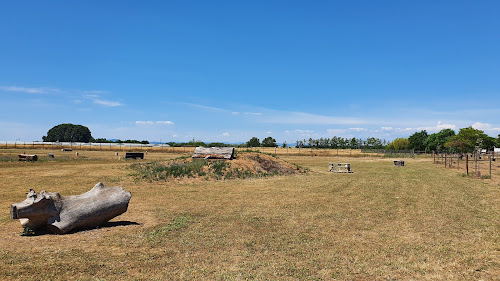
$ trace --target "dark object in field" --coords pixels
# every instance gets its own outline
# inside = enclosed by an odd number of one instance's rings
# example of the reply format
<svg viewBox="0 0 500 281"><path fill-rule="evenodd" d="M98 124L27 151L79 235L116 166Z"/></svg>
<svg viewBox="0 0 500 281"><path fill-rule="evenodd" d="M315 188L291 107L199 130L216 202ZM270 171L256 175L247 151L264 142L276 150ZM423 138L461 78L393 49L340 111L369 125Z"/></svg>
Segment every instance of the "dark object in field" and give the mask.
<svg viewBox="0 0 500 281"><path fill-rule="evenodd" d="M397 166L405 166L404 160L394 160L394 165Z"/></svg>
<svg viewBox="0 0 500 281"><path fill-rule="evenodd" d="M21 203L12 204L10 208L11 218L20 220L22 226L36 231L41 229L58 234L64 234L76 229L94 228L127 211L128 205L131 198L131 193L126 191L121 187L107 187L101 183L97 183L91 190L83 194L65 197L57 193L51 193L43 191L38 195L32 188L27 195L27 199Z"/></svg>
<svg viewBox="0 0 500 281"><path fill-rule="evenodd" d="M204 147L196 147L196 148L191 158L219 159L233 159L234 157L234 147L212 147L208 148Z"/></svg>
<svg viewBox="0 0 500 281"><path fill-rule="evenodd" d="M64 152L65 151L74 151L70 148L63 148L60 150Z"/></svg>
<svg viewBox="0 0 500 281"><path fill-rule="evenodd" d="M55 157L53 153L48 153L48 155L50 158L54 158Z"/></svg>
<svg viewBox="0 0 500 281"><path fill-rule="evenodd" d="M336 173L354 173L351 169L351 164L349 163L330 163L329 167L329 171Z"/></svg>
<svg viewBox="0 0 500 281"><path fill-rule="evenodd" d="M19 154L18 157L19 157L19 161L37 161L39 156L35 155Z"/></svg>
<svg viewBox="0 0 500 281"><path fill-rule="evenodd" d="M129 158L138 159L136 158L144 159L144 153L132 152L126 152L125 159Z"/></svg>

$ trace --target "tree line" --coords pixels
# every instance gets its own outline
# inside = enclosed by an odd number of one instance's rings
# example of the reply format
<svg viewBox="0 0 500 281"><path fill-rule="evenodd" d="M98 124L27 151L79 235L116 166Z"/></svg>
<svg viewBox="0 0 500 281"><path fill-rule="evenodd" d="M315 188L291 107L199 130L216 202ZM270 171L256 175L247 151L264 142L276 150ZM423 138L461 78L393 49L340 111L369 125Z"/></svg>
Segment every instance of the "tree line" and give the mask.
<svg viewBox="0 0 500 281"><path fill-rule="evenodd" d="M337 149L383 149L388 143L387 141L378 138L370 137L366 139L356 138L349 138L337 137L335 136L331 138L324 138L314 139L310 138L296 141L296 147L305 148L314 148Z"/></svg>
<svg viewBox="0 0 500 281"><path fill-rule="evenodd" d="M397 138L390 142L378 138L370 137L365 139L336 137L315 139L311 138L296 141L296 147L303 148L348 149L376 149L405 150L412 149L416 151L434 152L474 152L482 149L493 150L494 147L500 147L500 134L495 138L488 136L484 131L471 127L461 128L457 135L453 129L444 129L436 133L428 134L426 130L416 132L407 138ZM136 140L108 140L104 138L93 138L89 129L85 126L66 123L55 126L48 131L46 136L43 136L43 142L86 142L109 143L129 143L150 144L147 140L140 141ZM276 139L269 136L260 141L257 137L253 137L245 143L239 145L216 142L205 143L194 139L188 142L168 142L164 143L172 147L192 146L217 147L233 146L242 147L277 147ZM285 141L281 146L288 147Z"/></svg>
<svg viewBox="0 0 500 281"><path fill-rule="evenodd" d="M398 138L389 144L387 148L390 149L400 150L405 149L413 149L416 151L422 151L429 152L433 151L438 152L457 152L461 153L472 152L477 152L483 149L491 151L496 147L500 147L500 133L497 138L490 137L481 130L470 127L461 128L457 135L453 129L444 129L437 133L429 134L424 130L415 133L408 138Z"/></svg>

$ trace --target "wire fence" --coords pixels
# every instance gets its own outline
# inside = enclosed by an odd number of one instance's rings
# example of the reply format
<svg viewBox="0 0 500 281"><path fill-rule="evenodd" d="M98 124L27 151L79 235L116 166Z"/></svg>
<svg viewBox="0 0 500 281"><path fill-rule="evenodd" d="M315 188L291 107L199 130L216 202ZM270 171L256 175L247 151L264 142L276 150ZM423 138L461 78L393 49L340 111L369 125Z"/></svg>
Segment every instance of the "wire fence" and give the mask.
<svg viewBox="0 0 500 281"><path fill-rule="evenodd" d="M128 151L132 152L136 151L140 151L172 153L194 153L195 146L185 146L173 147L166 144L151 144L129 143L93 143L71 142L38 142L34 141L30 142L18 141L0 141L0 149L36 149L61 150L118 151ZM284 147L235 147L236 151L258 151L264 153L279 155L302 156L320 156L343 157L382 157L401 158L414 157L415 153L411 150L401 150L397 151L393 150L365 149L336 149L318 148Z"/></svg>
<svg viewBox="0 0 500 281"><path fill-rule="evenodd" d="M9 149L43 149L54 150L58 149L65 150L99 150L103 151L107 150L112 151L154 151L178 153L194 151L194 147L171 147L165 144L151 144L129 143L93 143L71 142L31 142L9 141L0 141L0 148Z"/></svg>
<svg viewBox="0 0 500 281"><path fill-rule="evenodd" d="M463 170L465 175L470 176L474 176L485 179L488 178L492 178L496 171L500 169L500 166L496 156L495 152L480 154L481 153L466 154L438 153L433 153L433 163L438 164L444 165L445 168L454 168L459 170Z"/></svg>

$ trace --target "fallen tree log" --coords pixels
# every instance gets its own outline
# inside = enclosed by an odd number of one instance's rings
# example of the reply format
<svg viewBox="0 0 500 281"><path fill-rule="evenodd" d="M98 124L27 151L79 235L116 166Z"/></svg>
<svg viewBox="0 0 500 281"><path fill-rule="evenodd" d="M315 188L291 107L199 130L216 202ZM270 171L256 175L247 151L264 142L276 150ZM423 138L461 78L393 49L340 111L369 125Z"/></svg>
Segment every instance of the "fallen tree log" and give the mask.
<svg viewBox="0 0 500 281"><path fill-rule="evenodd" d="M20 220L22 226L35 230L43 229L53 233L64 234L76 229L81 229L94 228L127 211L131 194L120 187L107 187L101 183L97 183L91 190L83 194L65 197L57 193L53 193L42 191L39 195L32 189L27 194L27 198L23 202L12 204L10 208L11 218Z"/></svg>
<svg viewBox="0 0 500 281"><path fill-rule="evenodd" d="M208 148L204 147L196 147L196 148L192 157L193 158L217 159L230 159L234 158L234 147L212 147Z"/></svg>

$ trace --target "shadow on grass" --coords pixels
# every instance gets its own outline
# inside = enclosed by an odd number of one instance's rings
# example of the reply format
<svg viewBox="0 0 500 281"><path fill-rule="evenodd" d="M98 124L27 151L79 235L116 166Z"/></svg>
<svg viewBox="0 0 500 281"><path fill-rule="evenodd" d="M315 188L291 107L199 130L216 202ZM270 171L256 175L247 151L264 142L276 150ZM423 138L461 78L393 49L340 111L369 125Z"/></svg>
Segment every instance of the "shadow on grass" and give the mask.
<svg viewBox="0 0 500 281"><path fill-rule="evenodd" d="M75 229L65 234L60 234L60 235L73 234L80 232L92 231L94 230L106 228L111 228L120 226L139 225L140 225L140 223L129 221L115 221L113 222L107 222L95 227L89 228ZM24 229L20 234L22 236L31 237L35 236L48 235L54 234L52 235L58 235L54 233L50 232L45 229L29 230L31 229Z"/></svg>

